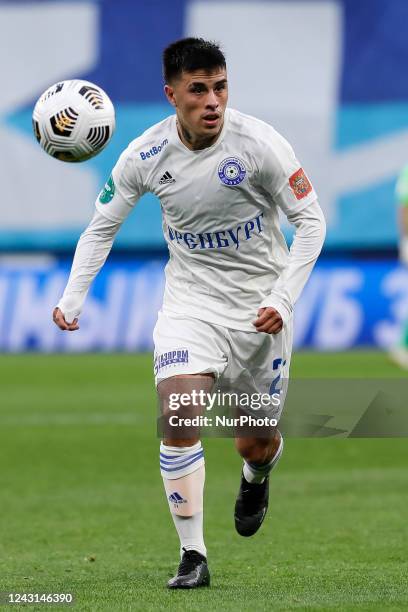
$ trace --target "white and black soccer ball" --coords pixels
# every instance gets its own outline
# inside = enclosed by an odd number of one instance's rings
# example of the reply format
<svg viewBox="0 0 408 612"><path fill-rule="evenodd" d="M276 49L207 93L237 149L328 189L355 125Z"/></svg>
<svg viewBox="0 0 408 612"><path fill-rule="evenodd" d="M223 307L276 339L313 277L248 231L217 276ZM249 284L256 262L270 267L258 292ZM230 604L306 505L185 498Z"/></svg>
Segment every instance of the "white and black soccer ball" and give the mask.
<svg viewBox="0 0 408 612"><path fill-rule="evenodd" d="M109 143L115 128L115 113L113 104L107 94L98 86L90 82L82 80L66 80L55 84L46 90L39 98L34 108L33 115L33 128L35 136L40 145L49 155L66 162L82 162L98 154Z"/></svg>

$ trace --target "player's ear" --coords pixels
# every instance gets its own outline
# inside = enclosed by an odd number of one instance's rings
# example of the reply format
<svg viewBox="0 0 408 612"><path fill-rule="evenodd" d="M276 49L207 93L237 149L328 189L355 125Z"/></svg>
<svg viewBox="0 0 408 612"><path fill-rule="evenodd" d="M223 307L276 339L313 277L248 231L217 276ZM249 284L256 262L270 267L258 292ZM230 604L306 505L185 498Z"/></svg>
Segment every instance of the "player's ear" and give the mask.
<svg viewBox="0 0 408 612"><path fill-rule="evenodd" d="M165 94L170 104L174 106L175 107L177 106L174 93L174 88L167 84L165 84L164 89Z"/></svg>

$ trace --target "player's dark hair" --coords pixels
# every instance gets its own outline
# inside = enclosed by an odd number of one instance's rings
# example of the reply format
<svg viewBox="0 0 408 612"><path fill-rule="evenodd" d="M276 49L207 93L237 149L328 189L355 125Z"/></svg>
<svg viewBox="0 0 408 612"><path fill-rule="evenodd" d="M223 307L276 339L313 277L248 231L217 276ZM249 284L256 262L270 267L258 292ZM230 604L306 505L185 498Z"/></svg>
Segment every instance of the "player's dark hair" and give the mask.
<svg viewBox="0 0 408 612"><path fill-rule="evenodd" d="M227 67L225 57L218 44L199 38L188 37L174 42L164 49L163 56L163 76L166 83L168 83L182 75L183 71L190 72L201 69L210 70Z"/></svg>

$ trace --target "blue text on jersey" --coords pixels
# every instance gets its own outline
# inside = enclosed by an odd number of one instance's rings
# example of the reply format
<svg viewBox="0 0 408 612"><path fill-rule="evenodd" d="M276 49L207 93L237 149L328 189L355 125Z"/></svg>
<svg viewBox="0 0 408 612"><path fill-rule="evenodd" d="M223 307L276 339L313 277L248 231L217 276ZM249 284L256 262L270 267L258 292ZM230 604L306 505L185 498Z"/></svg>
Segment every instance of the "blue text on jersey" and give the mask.
<svg viewBox="0 0 408 612"><path fill-rule="evenodd" d="M168 234L170 241L176 240L177 244L183 243L191 250L196 248L203 249L225 248L233 246L238 249L241 241L250 239L253 233L261 234L264 228L262 222L263 213L260 213L258 216L241 223L235 227L231 229L209 232L195 234L190 232L183 233L168 226Z"/></svg>
<svg viewBox="0 0 408 612"><path fill-rule="evenodd" d="M156 155L160 153L164 147L168 144L168 139L164 139L161 144L151 147L149 151L144 152L140 152L140 156L142 160L148 159L151 157Z"/></svg>

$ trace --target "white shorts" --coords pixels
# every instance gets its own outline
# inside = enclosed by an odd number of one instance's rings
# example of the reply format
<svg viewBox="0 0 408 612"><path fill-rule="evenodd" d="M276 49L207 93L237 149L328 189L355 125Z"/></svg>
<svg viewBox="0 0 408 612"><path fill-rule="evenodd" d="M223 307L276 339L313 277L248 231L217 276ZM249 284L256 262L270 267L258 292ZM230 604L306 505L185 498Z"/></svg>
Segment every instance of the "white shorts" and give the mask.
<svg viewBox="0 0 408 612"><path fill-rule="evenodd" d="M168 378L176 375L185 374L213 373L221 386L226 382L229 389L236 383L248 393L272 393L288 380L292 346L292 319L277 335L257 332L252 333L228 328L197 319L171 313L160 311L153 335L155 347L154 360L155 385Z"/></svg>

